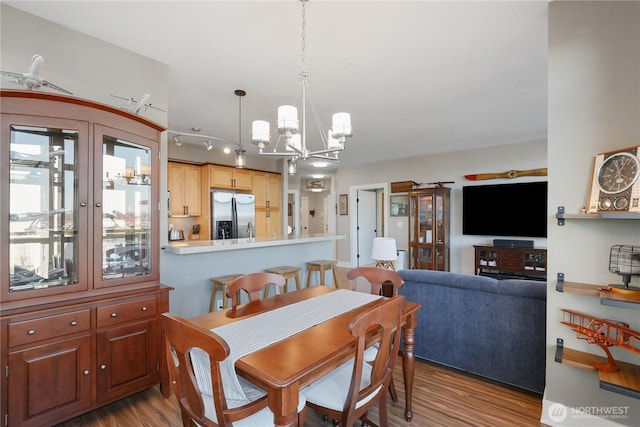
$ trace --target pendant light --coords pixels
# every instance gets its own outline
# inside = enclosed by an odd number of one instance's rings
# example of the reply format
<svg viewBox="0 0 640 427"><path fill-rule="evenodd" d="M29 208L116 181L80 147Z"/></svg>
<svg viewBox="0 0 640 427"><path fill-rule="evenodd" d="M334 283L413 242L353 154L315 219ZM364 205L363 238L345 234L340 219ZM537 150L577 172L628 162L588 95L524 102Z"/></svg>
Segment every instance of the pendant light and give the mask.
<svg viewBox="0 0 640 427"><path fill-rule="evenodd" d="M239 101L239 135L238 140L239 148L235 150L236 158L235 164L236 168L242 169L246 167L246 150L243 149L242 144L242 99L246 94L245 90L238 89L233 92L238 97Z"/></svg>

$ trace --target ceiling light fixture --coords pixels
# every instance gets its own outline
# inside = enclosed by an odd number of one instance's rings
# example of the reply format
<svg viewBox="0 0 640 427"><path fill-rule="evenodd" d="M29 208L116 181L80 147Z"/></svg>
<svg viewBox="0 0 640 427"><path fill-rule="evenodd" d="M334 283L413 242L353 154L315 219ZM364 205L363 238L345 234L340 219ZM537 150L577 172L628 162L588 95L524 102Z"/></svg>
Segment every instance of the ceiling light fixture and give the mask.
<svg viewBox="0 0 640 427"><path fill-rule="evenodd" d="M217 141L223 142L226 145L230 144L231 142L223 138L218 137L209 135L194 133L188 133L172 130L166 130L170 134L174 134L173 139L177 146L181 146L184 142L184 138L187 137L201 138L210 143L208 145L205 141L204 146L207 148L210 144L213 149L213 143ZM199 130L199 128L195 127L193 129Z"/></svg>
<svg viewBox="0 0 640 427"><path fill-rule="evenodd" d="M206 147L207 151L211 151L213 147L213 144L211 140L207 139L208 140L203 141L204 146Z"/></svg>
<svg viewBox="0 0 640 427"><path fill-rule="evenodd" d="M267 156L289 157L292 161L289 166L299 158L304 160L315 158L334 161L338 160L338 153L345 149L346 138L352 136L352 130L350 114L342 112L333 114L332 128L327 132L323 130L310 97L307 81L307 73L305 64L306 28L306 16L305 5L308 0L300 0L302 7L302 67L300 75L300 82L299 95L301 92L301 124L298 119L297 107L290 105L283 105L278 108L277 130L284 138L284 151L278 151L278 142L272 152L264 152L265 147L270 144L270 123L263 120L257 120L252 123L252 136L251 140L258 148L260 155ZM307 146L306 127L306 115L307 99L315 118L323 148L313 151L309 150Z"/></svg>
<svg viewBox="0 0 640 427"><path fill-rule="evenodd" d="M238 118L239 122L239 129L238 140L239 148L235 150L236 158L236 168L246 168L246 150L243 149L242 144L241 130L242 128L242 99L246 94L245 90L238 89L233 92L238 97L239 103L239 114Z"/></svg>

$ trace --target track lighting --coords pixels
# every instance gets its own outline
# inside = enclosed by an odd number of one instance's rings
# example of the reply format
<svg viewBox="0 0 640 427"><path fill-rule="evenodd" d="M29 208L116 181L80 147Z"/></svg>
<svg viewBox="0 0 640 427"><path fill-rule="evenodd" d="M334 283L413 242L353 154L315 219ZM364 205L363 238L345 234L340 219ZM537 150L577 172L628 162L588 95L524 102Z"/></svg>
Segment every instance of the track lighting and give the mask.
<svg viewBox="0 0 640 427"><path fill-rule="evenodd" d="M179 135L174 135L173 138L173 140L178 147L182 146L182 142L179 138Z"/></svg>
<svg viewBox="0 0 640 427"><path fill-rule="evenodd" d="M211 151L213 147L212 141L208 139L204 141L203 142L204 146L206 147L207 151Z"/></svg>

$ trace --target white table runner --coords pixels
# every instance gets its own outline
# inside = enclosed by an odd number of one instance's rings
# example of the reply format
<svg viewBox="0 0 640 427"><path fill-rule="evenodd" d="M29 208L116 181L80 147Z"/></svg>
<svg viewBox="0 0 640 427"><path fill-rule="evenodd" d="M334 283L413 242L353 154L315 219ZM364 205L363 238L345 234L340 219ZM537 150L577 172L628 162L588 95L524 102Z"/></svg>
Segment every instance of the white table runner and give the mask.
<svg viewBox="0 0 640 427"><path fill-rule="evenodd" d="M221 364L221 374L224 388L227 399L249 401L241 386L235 371L235 362L244 356L330 319L380 298L381 296L341 289L336 291L263 313L223 326L210 330L222 337L230 347L230 355ZM191 352L191 356L198 385L203 393L212 395L209 358L205 352L195 347Z"/></svg>

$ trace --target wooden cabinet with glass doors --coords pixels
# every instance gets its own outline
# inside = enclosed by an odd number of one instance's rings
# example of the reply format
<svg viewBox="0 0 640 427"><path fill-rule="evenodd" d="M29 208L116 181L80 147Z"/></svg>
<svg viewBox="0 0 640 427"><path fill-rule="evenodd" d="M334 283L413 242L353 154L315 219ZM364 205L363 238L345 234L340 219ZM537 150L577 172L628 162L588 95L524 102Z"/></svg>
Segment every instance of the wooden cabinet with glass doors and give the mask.
<svg viewBox="0 0 640 427"><path fill-rule="evenodd" d="M8 426L52 425L166 380L159 363L163 360L160 337L161 313L168 310L168 287L159 285L159 139L164 128L145 119L111 107L72 97L38 92L1 90L0 95L0 261L0 334L2 338L1 417ZM100 320L103 312L110 322Z"/></svg>
<svg viewBox="0 0 640 427"><path fill-rule="evenodd" d="M449 246L450 234L449 230L450 188L438 187L440 188L424 189L408 193L409 201L409 269L424 269L444 271L449 271Z"/></svg>

